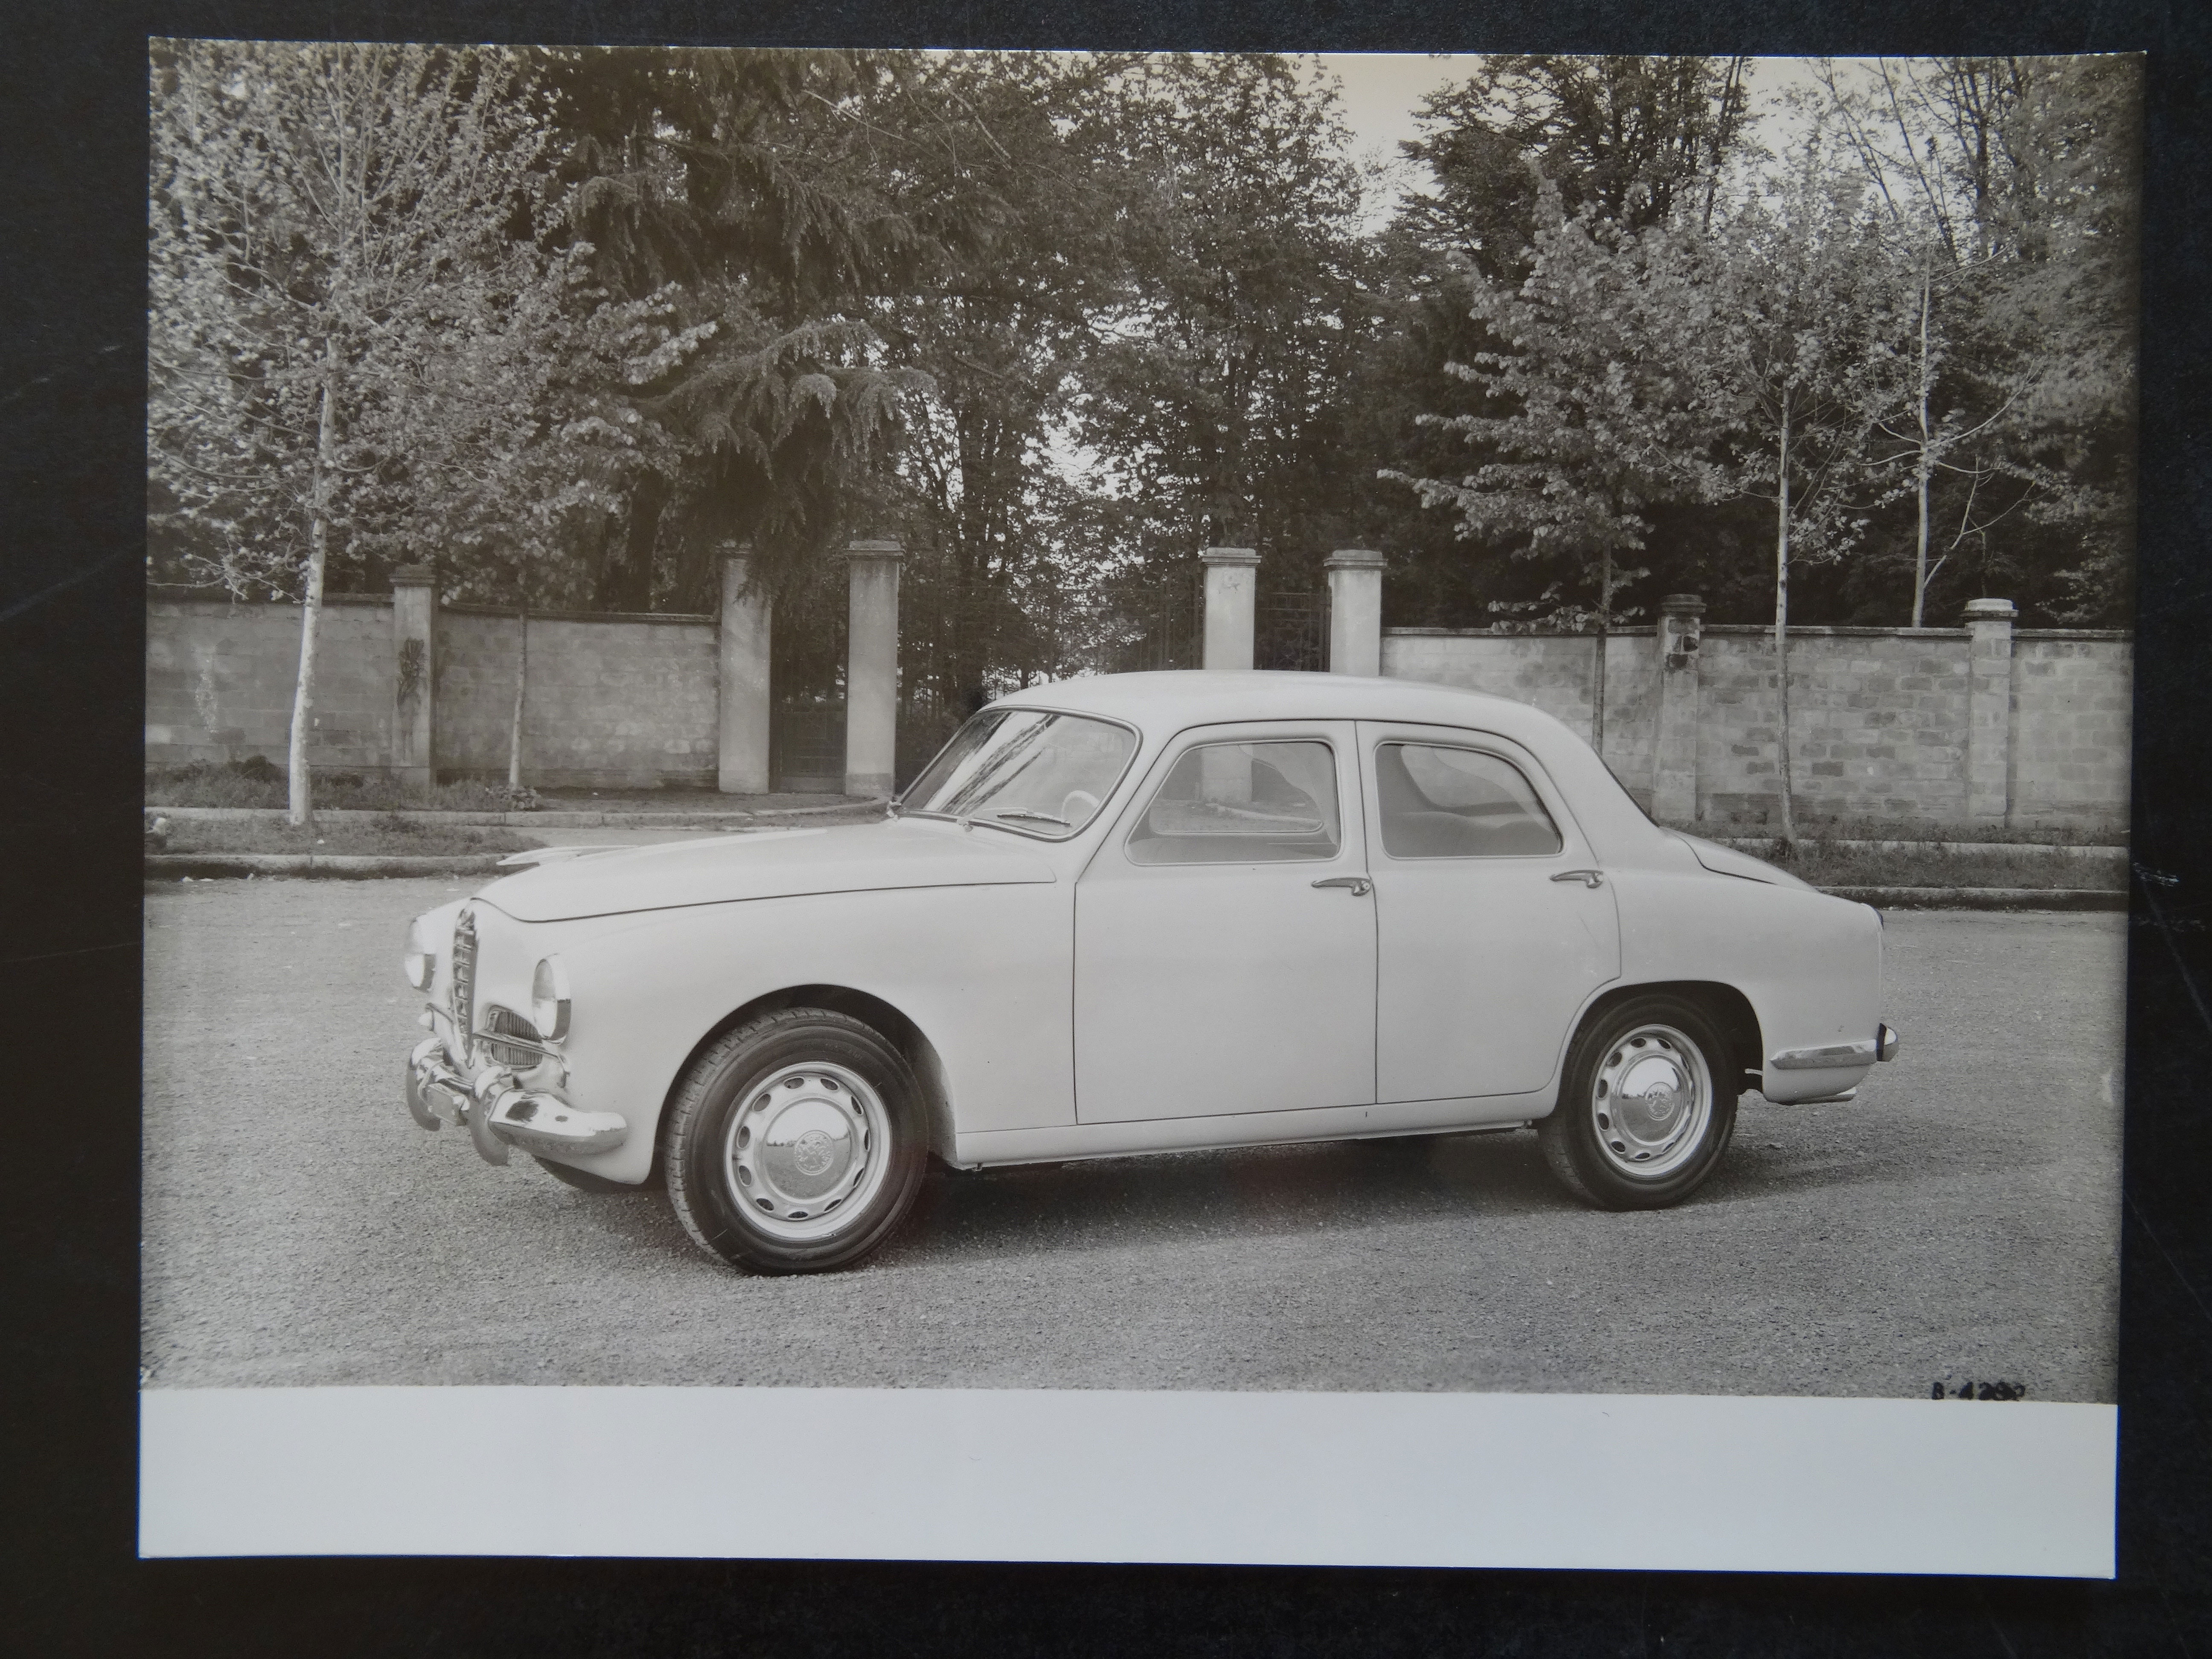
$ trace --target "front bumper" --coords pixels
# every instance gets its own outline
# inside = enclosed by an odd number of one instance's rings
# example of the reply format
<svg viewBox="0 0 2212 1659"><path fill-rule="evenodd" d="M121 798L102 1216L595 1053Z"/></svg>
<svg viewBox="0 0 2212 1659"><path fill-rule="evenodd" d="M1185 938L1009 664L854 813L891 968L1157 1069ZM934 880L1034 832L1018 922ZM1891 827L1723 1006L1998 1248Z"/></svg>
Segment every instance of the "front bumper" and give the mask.
<svg viewBox="0 0 2212 1659"><path fill-rule="evenodd" d="M509 1145L532 1152L556 1155L604 1152L623 1146L629 1132L626 1119L615 1113L582 1111L551 1091L525 1090L509 1068L488 1063L466 1076L450 1063L441 1039L433 1035L418 1044L410 1056L405 1079L406 1103L410 1115L422 1127L434 1131L448 1121L467 1128L477 1152L489 1163L505 1164Z"/></svg>

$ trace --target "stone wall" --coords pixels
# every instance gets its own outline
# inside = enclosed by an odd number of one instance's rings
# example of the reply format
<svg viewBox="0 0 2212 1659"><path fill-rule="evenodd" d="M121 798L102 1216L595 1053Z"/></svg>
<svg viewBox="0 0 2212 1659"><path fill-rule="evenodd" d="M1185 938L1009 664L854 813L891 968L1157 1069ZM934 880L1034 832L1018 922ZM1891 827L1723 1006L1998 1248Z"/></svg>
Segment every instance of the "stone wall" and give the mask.
<svg viewBox="0 0 2212 1659"><path fill-rule="evenodd" d="M530 689L526 708L525 768L532 783L572 787L714 786L717 766L717 629L711 618L534 617L531 622ZM295 605L153 599L148 611L146 759L158 765L258 756L284 764L298 659L301 613ZM391 600L344 597L327 600L319 633L311 763L318 768L375 773L392 769L397 664ZM438 612L434 647L435 766L445 775L505 777L513 703L516 620L510 615L447 607Z"/></svg>
<svg viewBox="0 0 2212 1659"><path fill-rule="evenodd" d="M718 766L717 627L705 617L532 617L524 744L525 775L534 784L558 787L651 787L662 782L712 789ZM513 615L447 607L438 613L434 764L441 775L505 777L514 699L518 621Z"/></svg>
<svg viewBox="0 0 2212 1659"><path fill-rule="evenodd" d="M282 766L286 757L301 641L301 612L295 606L155 599L149 604L145 740L149 763L172 764L261 755ZM344 598L328 600L318 635L318 672L308 759L316 767L374 772L391 764L392 702L392 608L390 599Z"/></svg>
<svg viewBox="0 0 2212 1659"><path fill-rule="evenodd" d="M1790 651L1795 805L1801 817L1902 820L1948 827L1998 819L2014 827L2070 827L2120 832L2127 824L2132 646L2124 634L2009 629L2010 699L2002 732L2005 792L1996 812L1976 811L1968 787L1972 662L1967 629L1894 629L1808 628L1791 630ZM1766 823L1775 806L1778 709L1771 629L1711 626L1679 676L1691 687L1664 717L1694 722L1682 744L1695 752L1695 818L1712 825ZM1595 637L1502 635L1478 630L1389 629L1382 639L1382 673L1478 690L1536 704L1586 737L1589 734ZM1662 715L1658 638L1647 628L1614 635L1607 657L1607 761L1639 801L1651 806Z"/></svg>
<svg viewBox="0 0 2212 1659"><path fill-rule="evenodd" d="M2014 823L2036 825L2070 823L2085 809L2124 823L2129 809L2132 704L2132 643L2122 636L2051 630L2021 630L2014 635L2011 681L2013 713L2007 785Z"/></svg>

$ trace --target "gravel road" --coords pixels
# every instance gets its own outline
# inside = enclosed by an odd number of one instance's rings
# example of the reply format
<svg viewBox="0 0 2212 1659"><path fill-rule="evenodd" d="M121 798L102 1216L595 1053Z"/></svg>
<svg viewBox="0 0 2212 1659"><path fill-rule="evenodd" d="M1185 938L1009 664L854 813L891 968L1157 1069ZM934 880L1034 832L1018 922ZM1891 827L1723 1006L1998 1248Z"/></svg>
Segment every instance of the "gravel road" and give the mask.
<svg viewBox="0 0 2212 1659"><path fill-rule="evenodd" d="M1889 1015L1906 1044L1849 1105L1778 1107L1748 1096L1723 1169L1692 1202L1668 1212L1611 1216L1579 1208L1553 1188L1531 1133L1200 1154L929 1177L913 1220L893 1245L856 1271L784 1280L743 1276L698 1254L658 1194L583 1196L518 1156L506 1170L483 1164L463 1133L416 1129L399 1101L402 1059L419 1034L397 960L405 921L473 884L446 880L253 880L149 884L145 1043L143 1355L147 1386L531 1383L1538 1390L1925 1396L1935 1382L2010 1382L2040 1400L2113 1400L2124 916L1904 913L1889 918Z"/></svg>

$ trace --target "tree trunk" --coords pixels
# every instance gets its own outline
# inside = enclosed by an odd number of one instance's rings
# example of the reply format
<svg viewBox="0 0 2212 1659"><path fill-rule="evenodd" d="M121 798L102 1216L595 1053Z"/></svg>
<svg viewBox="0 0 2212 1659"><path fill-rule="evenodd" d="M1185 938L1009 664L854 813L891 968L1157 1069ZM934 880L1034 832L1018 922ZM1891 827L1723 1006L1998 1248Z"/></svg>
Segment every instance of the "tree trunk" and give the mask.
<svg viewBox="0 0 2212 1659"><path fill-rule="evenodd" d="M526 605L518 608L518 645L517 673L512 716L507 786L510 793L519 793L522 787L522 751L527 666L528 613Z"/></svg>
<svg viewBox="0 0 2212 1659"><path fill-rule="evenodd" d="M288 750L288 822L295 827L312 827L313 820L312 779L307 756L312 718L316 652L327 561L331 489L335 465L335 419L332 381L336 360L335 345L326 342L325 372L320 389L318 437L311 490L309 559L303 603L301 641Z"/></svg>
<svg viewBox="0 0 2212 1659"><path fill-rule="evenodd" d="M1610 592L1613 570L1612 555L1609 547L1601 553L1593 698L1592 745L1601 759L1603 755L1607 699L1607 662L1609 632Z"/></svg>
<svg viewBox="0 0 2212 1659"><path fill-rule="evenodd" d="M1789 472L1790 409L1785 397L1779 434L1778 479L1778 549L1776 605L1773 635L1777 662L1779 714L1778 744L1781 837L1785 852L1795 854L1796 845L1792 799L1793 789L1790 712L1787 620L1790 549L1790 506Z"/></svg>
<svg viewBox="0 0 2212 1659"><path fill-rule="evenodd" d="M1929 273L1923 268L1922 314L1920 323L1918 396L1917 399L1918 447L1917 464L1917 536L1911 626L1917 629L1923 625L1929 544L1929 498L1931 463L1929 404L1929 337L1931 297Z"/></svg>

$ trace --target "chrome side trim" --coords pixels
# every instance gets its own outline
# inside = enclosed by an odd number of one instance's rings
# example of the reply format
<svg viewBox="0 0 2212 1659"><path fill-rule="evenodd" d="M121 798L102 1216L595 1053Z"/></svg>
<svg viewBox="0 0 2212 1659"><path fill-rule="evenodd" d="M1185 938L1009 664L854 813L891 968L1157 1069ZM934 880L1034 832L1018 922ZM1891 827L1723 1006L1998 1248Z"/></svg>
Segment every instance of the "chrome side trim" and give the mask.
<svg viewBox="0 0 2212 1659"><path fill-rule="evenodd" d="M1873 1038L1856 1042L1785 1050L1774 1054L1768 1064L1777 1071L1832 1069L1872 1064L1875 1060L1877 1045Z"/></svg>

